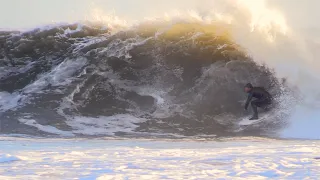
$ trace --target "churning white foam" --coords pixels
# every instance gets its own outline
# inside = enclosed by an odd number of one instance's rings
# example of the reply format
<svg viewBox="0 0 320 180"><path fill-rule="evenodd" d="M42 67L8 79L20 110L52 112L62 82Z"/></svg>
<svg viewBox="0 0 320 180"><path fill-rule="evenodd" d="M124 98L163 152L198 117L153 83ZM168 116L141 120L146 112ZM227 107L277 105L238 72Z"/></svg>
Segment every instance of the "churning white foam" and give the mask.
<svg viewBox="0 0 320 180"><path fill-rule="evenodd" d="M37 121L32 119L20 118L19 120L20 122L29 126L32 126L43 132L47 132L47 133L70 137L71 136L75 136L71 133L73 132L64 131L60 130L55 127L47 125L42 125L38 123L37 122Z"/></svg>
<svg viewBox="0 0 320 180"><path fill-rule="evenodd" d="M119 114L117 115L105 117L101 116L102 117L82 117L78 116L70 118L67 122L67 124L73 128L73 132L77 134L90 135L114 135L119 132L124 133L133 133L136 128L138 127L137 123L142 123L146 121L146 119L142 118L138 118L128 114Z"/></svg>

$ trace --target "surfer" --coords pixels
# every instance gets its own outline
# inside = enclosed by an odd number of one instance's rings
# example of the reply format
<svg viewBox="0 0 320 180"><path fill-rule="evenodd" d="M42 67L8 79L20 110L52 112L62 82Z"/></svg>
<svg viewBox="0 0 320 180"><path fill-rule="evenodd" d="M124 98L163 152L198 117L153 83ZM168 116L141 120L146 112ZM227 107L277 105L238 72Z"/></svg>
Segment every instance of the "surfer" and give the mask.
<svg viewBox="0 0 320 180"><path fill-rule="evenodd" d="M258 112L257 107L265 108L266 107L271 104L272 97L271 96L264 88L260 87L253 87L251 83L247 83L249 84L246 84L244 90L248 95L247 100L245 105L245 109L246 111L248 107L250 102L254 113L253 117L248 120L257 120L258 118ZM255 98L253 101L252 98Z"/></svg>

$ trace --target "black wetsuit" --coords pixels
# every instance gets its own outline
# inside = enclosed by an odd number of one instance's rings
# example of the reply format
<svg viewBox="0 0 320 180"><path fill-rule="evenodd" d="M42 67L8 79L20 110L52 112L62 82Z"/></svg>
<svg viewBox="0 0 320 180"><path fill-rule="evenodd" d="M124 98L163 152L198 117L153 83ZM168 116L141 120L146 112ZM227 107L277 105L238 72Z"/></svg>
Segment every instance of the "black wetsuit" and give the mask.
<svg viewBox="0 0 320 180"><path fill-rule="evenodd" d="M247 109L250 102L254 113L254 117L258 118L258 114L257 107L265 107L271 104L272 98L270 94L263 88L259 87L253 87L249 93L248 91L248 97L245 105L245 109ZM255 100L252 100L252 98L255 98Z"/></svg>

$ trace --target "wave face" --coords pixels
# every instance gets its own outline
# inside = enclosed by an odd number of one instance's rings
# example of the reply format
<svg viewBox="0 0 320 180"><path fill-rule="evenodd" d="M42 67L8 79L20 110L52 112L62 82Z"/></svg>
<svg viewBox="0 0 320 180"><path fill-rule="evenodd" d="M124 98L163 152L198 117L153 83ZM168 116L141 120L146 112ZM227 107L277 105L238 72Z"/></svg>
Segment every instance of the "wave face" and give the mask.
<svg viewBox="0 0 320 180"><path fill-rule="evenodd" d="M137 7L143 4L143 8L157 9L157 13L168 6L179 9L194 8L197 10L168 12L165 17L147 18L137 21L127 21L112 15L104 16L100 10L92 12L97 21L68 24L53 25L26 31L0 31L0 128L2 134L54 135L71 137L78 136L181 137L254 136L300 137L318 138L317 124L319 104L318 46L318 30L305 28L306 23L302 23L289 14L288 21L294 24L289 25L281 11L272 8L282 3L272 1L258 0L198 1L178 1L158 8L156 3L147 4L137 3ZM275 102L266 120L248 127L239 127L239 121L250 116L251 111L244 112L243 107L246 96L242 87L249 82L257 86L263 86L274 96ZM309 2L301 5L316 7ZM294 4L300 7L299 3Z"/></svg>
<svg viewBox="0 0 320 180"><path fill-rule="evenodd" d="M285 118L285 113L279 111L272 116L272 120L262 126L256 126L241 130L237 124L243 116L243 104L246 97L243 91L243 85L250 81L255 85L265 87L278 99L287 93L282 82L277 79L271 70L254 62L240 46L234 42L227 30L221 25L184 22L174 23L147 23L147 22L126 30L113 33L106 28L96 25L71 24L43 29L37 29L26 32L1 32L1 40L0 108L2 112L2 133L35 134L54 134L70 136L79 135L110 135L122 136L126 135L183 136L197 136L201 135L220 136L249 135L261 135L281 127Z"/></svg>

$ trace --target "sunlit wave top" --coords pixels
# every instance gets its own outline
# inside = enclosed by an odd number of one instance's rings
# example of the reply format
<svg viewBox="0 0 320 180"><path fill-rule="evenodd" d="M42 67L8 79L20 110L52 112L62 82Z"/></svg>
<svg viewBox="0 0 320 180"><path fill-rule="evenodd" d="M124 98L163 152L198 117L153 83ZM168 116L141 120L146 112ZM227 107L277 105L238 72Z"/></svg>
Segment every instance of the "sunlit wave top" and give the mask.
<svg viewBox="0 0 320 180"><path fill-rule="evenodd" d="M249 25L251 29L251 31L253 31L257 30L263 33L267 36L269 40L274 40L276 32L285 35L288 33L288 25L287 25L285 17L278 11L274 9L268 8L265 0L237 0L237 5L240 7L245 8L249 12L251 17Z"/></svg>
<svg viewBox="0 0 320 180"><path fill-rule="evenodd" d="M225 9L216 8L214 4L211 10L205 12L189 9L184 10L178 9L173 11L165 12L161 15L151 17L149 16L139 20L127 20L115 15L117 13L106 13L96 7L91 9L91 13L86 20L93 21L106 24L111 29L127 28L143 22L171 22L172 24L183 21L193 23L202 23L206 24L221 23L235 27L233 29L245 28L247 32L261 33L264 39L269 42L274 42L278 34L279 35L287 35L289 30L285 17L278 10L268 7L267 0L228 0L230 1L223 1Z"/></svg>
<svg viewBox="0 0 320 180"><path fill-rule="evenodd" d="M116 15L115 12L107 13L98 8L92 8L89 15L88 14L85 20L88 21L92 21L97 23L106 25L109 28L115 31L120 29L127 28L130 26L130 23L126 20Z"/></svg>

